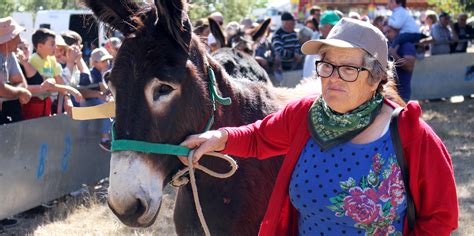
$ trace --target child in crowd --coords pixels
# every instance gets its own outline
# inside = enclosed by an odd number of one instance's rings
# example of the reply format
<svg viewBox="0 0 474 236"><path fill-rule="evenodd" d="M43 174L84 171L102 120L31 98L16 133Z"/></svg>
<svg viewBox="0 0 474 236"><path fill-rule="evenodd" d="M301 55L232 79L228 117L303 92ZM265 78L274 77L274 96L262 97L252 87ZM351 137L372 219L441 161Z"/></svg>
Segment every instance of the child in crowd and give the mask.
<svg viewBox="0 0 474 236"><path fill-rule="evenodd" d="M56 36L54 32L48 29L40 28L32 36L33 45L36 51L30 58L28 62L41 76L41 80L28 81L29 86L28 89L32 92L33 96L29 103L23 105L22 109L23 115L25 119L31 119L51 115L52 92L58 92L64 95L64 108L69 115L73 105L70 99L70 93L78 101L82 100L82 96L78 90L70 86L65 85L64 81L61 76L62 69L54 56L56 47ZM64 44L64 42L59 40L60 44Z"/></svg>
<svg viewBox="0 0 474 236"><path fill-rule="evenodd" d="M393 41L389 47L394 48L407 42L418 43L420 39L427 37L420 33L420 29L415 20L408 10L406 8L406 0L389 0L388 7L392 12L392 14L388 20L388 25L393 28L399 30L399 35Z"/></svg>
<svg viewBox="0 0 474 236"><path fill-rule="evenodd" d="M107 85L104 81L103 77L104 73L110 69L113 56L109 54L107 50L101 47L93 50L90 59L92 68L90 72L91 76L91 81L81 81L80 86L85 99L81 104L83 106L93 106L105 103L111 99ZM111 150L110 149L110 137L109 135L111 123L109 119L103 119L101 137L100 147L107 151Z"/></svg>

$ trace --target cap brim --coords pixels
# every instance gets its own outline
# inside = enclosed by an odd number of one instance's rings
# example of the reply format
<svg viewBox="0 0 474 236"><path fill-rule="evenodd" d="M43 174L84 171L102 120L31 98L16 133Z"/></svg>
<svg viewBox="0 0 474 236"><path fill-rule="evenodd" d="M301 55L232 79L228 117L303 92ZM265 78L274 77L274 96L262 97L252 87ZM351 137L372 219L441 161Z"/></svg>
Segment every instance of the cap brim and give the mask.
<svg viewBox="0 0 474 236"><path fill-rule="evenodd" d="M301 48L302 52L307 55L311 55L318 54L320 49L321 49L322 45L327 45L335 47L346 48L359 48L358 46L342 40L336 39L322 39L318 40L312 40L305 42Z"/></svg>
<svg viewBox="0 0 474 236"><path fill-rule="evenodd" d="M101 57L100 60L100 61L111 60L113 59L113 56L109 55L105 55Z"/></svg>
<svg viewBox="0 0 474 236"><path fill-rule="evenodd" d="M23 27L19 25L17 25L18 28L13 31L13 33L15 36L19 34L24 31L26 31L26 28Z"/></svg>

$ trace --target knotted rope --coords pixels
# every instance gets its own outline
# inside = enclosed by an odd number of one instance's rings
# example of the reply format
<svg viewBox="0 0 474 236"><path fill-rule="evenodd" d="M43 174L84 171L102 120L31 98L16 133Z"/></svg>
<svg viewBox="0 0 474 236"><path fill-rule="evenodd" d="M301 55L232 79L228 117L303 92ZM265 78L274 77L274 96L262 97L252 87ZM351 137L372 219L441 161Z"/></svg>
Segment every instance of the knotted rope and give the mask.
<svg viewBox="0 0 474 236"><path fill-rule="evenodd" d="M194 150L190 150L188 157L187 155L189 166L179 171L174 175L172 179L171 184L178 187L187 184L188 180L184 175L189 172L193 197L198 217L203 228L204 232L206 236L210 236L210 232L206 222L203 214L202 209L199 198L196 182L194 169L198 169L211 176L218 178L227 178L233 175L237 171L238 166L235 160L229 156L215 152L206 153L206 155L214 156L225 160L230 163L231 167L230 171L226 173L218 173L211 170L201 165L197 164L193 164L193 158Z"/></svg>

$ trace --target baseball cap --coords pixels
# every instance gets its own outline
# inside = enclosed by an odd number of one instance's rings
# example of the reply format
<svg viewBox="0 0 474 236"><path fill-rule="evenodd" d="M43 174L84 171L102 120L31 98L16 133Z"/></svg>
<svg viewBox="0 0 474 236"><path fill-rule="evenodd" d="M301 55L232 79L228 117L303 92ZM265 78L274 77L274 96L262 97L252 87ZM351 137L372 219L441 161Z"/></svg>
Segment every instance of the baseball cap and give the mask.
<svg viewBox="0 0 474 236"><path fill-rule="evenodd" d="M322 44L343 48L359 48L363 49L376 59L381 64L383 68L387 68L388 51L387 40L381 31L370 23L350 18L342 18L330 31L326 39L315 40L311 40L302 45L301 51L305 54L318 54Z"/></svg>
<svg viewBox="0 0 474 236"><path fill-rule="evenodd" d="M321 17L320 21L320 25L327 24L331 25L335 25L341 18L333 11L326 11Z"/></svg>
<svg viewBox="0 0 474 236"><path fill-rule="evenodd" d="M11 17L6 17L4 18L0 18L0 44L2 44L7 42L15 38L21 32L26 30L25 28L21 26Z"/></svg>
<svg viewBox="0 0 474 236"><path fill-rule="evenodd" d="M93 50L91 54L91 61L98 62L102 61L109 60L113 59L113 56L109 54L107 50L104 48L100 47Z"/></svg>

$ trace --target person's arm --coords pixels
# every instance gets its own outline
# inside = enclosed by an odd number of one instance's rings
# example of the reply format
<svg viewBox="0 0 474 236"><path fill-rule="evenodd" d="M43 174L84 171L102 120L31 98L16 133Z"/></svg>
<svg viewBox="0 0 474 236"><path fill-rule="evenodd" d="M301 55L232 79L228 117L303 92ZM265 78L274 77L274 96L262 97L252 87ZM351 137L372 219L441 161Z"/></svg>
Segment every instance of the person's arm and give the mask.
<svg viewBox="0 0 474 236"><path fill-rule="evenodd" d="M77 67L81 74L82 73L90 74L90 71L84 60L83 61L82 57L79 57L76 61L76 63Z"/></svg>
<svg viewBox="0 0 474 236"><path fill-rule="evenodd" d="M206 153L212 151L219 151L244 158L249 157L255 157L259 159L263 159L284 154L288 151L292 140L296 134L296 126L306 121L308 110L312 103L313 99L306 98L295 102L292 102L282 110L269 115L263 119L248 125L237 127L228 127L199 134L189 136L184 142L180 144L189 148L196 148L193 159L195 163ZM180 157L181 161L186 162L186 158Z"/></svg>
<svg viewBox="0 0 474 236"><path fill-rule="evenodd" d="M27 88L28 85L27 84L26 80L21 71L21 69L18 61L16 56L13 55L15 54L11 54L11 57L8 58L10 67L8 68L10 72L10 76L9 80L11 85L17 87Z"/></svg>
<svg viewBox="0 0 474 236"><path fill-rule="evenodd" d="M103 92L86 88L80 88L79 90L83 97L86 98L99 98L103 97Z"/></svg>
<svg viewBox="0 0 474 236"><path fill-rule="evenodd" d="M394 48L389 48L389 53L393 58L396 63L396 66L404 70L409 71L413 71L414 69L416 58L416 51L415 47L411 44L406 43L402 45L402 50L403 54L401 57L398 53L400 45Z"/></svg>
<svg viewBox="0 0 474 236"><path fill-rule="evenodd" d="M446 236L451 234L458 226L458 204L453 166L451 158L446 148L439 137L435 133L426 123L419 118L421 114L421 108L413 103L408 103L406 110L402 112L401 117L406 116L399 121L399 127L405 159L407 163L409 174L409 184L416 210L416 223L413 231L409 235L437 235ZM407 112L414 108L418 111L412 112Z"/></svg>
<svg viewBox="0 0 474 236"><path fill-rule="evenodd" d="M28 103L31 97L31 93L25 88L19 87L15 87L7 84L1 83L0 84L0 97L2 97L8 99L14 99L18 98L20 102L20 103L24 104Z"/></svg>
<svg viewBox="0 0 474 236"><path fill-rule="evenodd" d="M415 231L416 235L449 235L458 227L458 206L455 181L451 157L440 139L432 132L426 133L423 138L424 140L417 158L422 158L420 165L420 169L418 185L419 197L418 201ZM410 157L415 159L415 156Z"/></svg>

